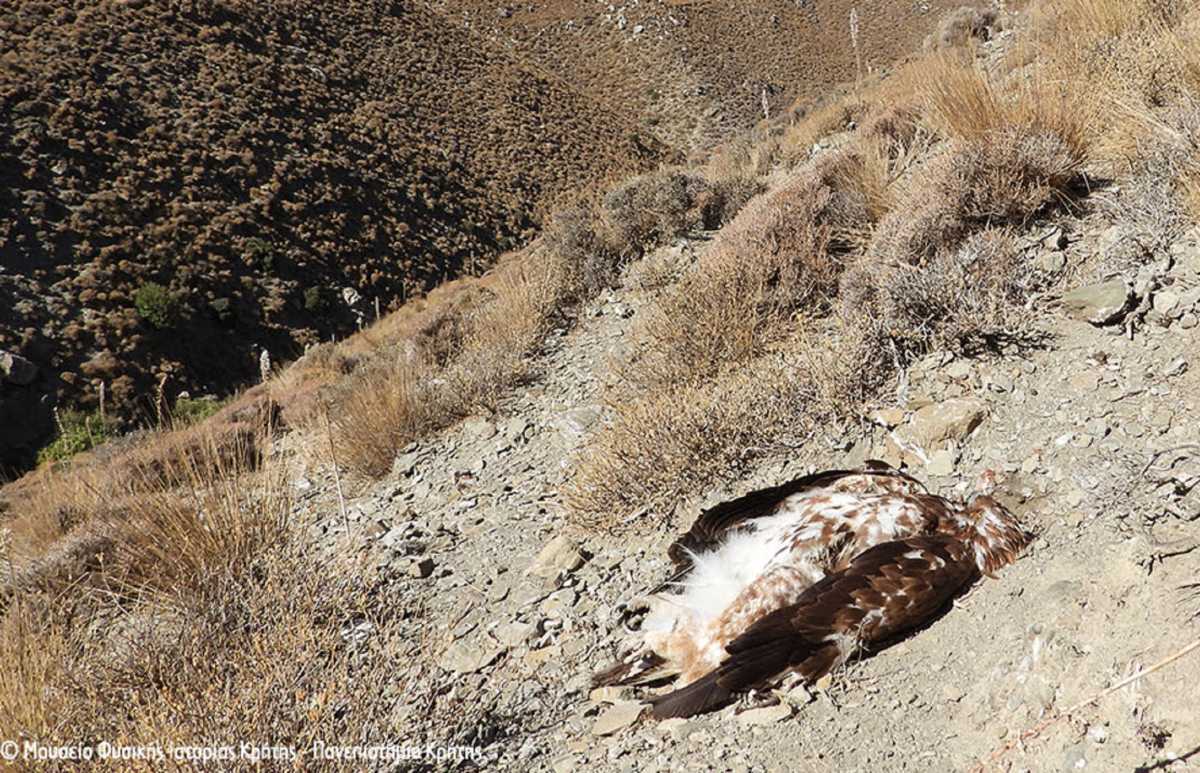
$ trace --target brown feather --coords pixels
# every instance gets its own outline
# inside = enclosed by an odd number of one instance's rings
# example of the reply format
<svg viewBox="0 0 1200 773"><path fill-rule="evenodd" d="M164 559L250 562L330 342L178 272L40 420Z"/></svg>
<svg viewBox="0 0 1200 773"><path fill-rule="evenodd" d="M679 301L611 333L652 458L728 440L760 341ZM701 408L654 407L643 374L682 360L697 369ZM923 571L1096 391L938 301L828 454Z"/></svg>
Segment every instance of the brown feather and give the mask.
<svg viewBox="0 0 1200 773"><path fill-rule="evenodd" d="M659 717L684 716L716 708L736 693L762 685L794 669L811 683L833 669L847 654L839 643L840 639L862 646L888 639L927 622L946 602L979 575L969 548L950 536L931 535L883 543L859 555L845 570L829 575L803 592L796 603L765 615L725 648L729 656L718 668L695 683L655 700L654 714Z"/></svg>
<svg viewBox="0 0 1200 773"><path fill-rule="evenodd" d="M691 554L706 551L718 545L729 530L747 521L773 514L784 499L802 492L835 485L838 481L855 476L885 477L892 478L923 493L925 488L913 478L881 461L869 459L862 469L826 471L805 476L781 485L755 491L703 511L688 531L679 537L667 550L676 571L668 582L678 581L691 569Z"/></svg>

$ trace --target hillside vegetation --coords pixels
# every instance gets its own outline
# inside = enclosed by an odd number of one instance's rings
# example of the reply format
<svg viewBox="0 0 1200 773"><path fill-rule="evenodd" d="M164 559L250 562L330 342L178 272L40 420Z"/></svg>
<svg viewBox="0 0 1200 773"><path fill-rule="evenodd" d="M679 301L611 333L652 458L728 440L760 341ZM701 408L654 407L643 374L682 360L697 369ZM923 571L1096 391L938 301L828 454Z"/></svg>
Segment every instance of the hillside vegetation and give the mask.
<svg viewBox="0 0 1200 773"><path fill-rule="evenodd" d="M0 489L0 658L19 677L0 683L0 737L204 741L235 738L474 745L501 769L617 769L634 759L664 771L691 757L730 767L964 767L1045 769L1088 756L1099 767L1169 767L1195 745L1194 696L1177 686L1198 673L1180 661L1182 679L1085 707L1089 724L1059 723L1054 741L1022 732L1194 638L1195 536L1194 384L1200 262L1200 10L1175 0L1045 0L1019 12L956 11L942 18L930 50L884 74L876 72L818 108L765 121L692 166L663 166L596 185L546 218L543 233L480 277L452 281L340 341L323 343L196 425L168 427L101 446ZM971 473L998 472L1012 484L1004 496L1038 537L1030 552L927 630L783 710L811 712L781 724L718 714L671 726L603 725L637 696L587 692L587 671L609 658L625 609L665 571L664 546L707 503L752 486L777 484L813 465L839 468L872 453L907 466L941 492L958 496ZM977 409L961 436L937 435L936 461L902 433L953 401ZM315 767L355 769L357 765L305 759Z"/></svg>
<svg viewBox="0 0 1200 773"><path fill-rule="evenodd" d="M0 467L28 458L48 436L47 392L63 407L96 408L104 385L109 413L139 419L154 415L152 395L160 381L170 398L183 390L226 393L257 375L259 346L278 359L293 358L310 345L353 330L358 319L395 306L448 278L485 269L501 251L528 238L556 200L612 175L648 167L665 149L625 118L561 80L525 67L478 37L412 2L262 3L227 0L77 3L21 1L7 6L0 20L0 348L26 358L41 369L36 384L1 396L29 428L0 441ZM362 296L353 310L343 300L344 287Z"/></svg>
<svg viewBox="0 0 1200 773"><path fill-rule="evenodd" d="M445 0L443 13L542 69L556 75L637 120L644 129L670 145L698 157L765 117L803 115L845 84L889 66L927 44L934 48L963 34L949 24L935 30L946 10L985 5L952 0L913 3L888 0L813 0L781 3L752 0L734 3L705 0L647 0L625 3L597 3L586 0L553 0L524 4L493 0Z"/></svg>

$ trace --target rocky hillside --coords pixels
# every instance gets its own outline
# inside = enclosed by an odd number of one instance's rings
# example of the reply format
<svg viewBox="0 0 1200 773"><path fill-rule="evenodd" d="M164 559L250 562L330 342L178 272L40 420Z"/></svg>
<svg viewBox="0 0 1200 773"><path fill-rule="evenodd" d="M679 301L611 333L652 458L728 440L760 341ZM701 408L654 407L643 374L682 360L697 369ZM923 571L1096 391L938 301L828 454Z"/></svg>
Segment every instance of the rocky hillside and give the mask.
<svg viewBox="0 0 1200 773"><path fill-rule="evenodd" d="M1 411L30 418L0 442L0 467L28 458L49 427L46 394L63 404L95 408L103 383L109 410L133 419L153 414L153 391L164 377L169 397L183 390L224 393L257 374L259 346L278 359L295 357L311 344L354 329L356 318L390 308L450 276L483 269L502 250L527 238L560 196L660 161L664 148L629 120L561 79L524 66L480 37L412 2L257 3L229 0L78 3L20 1L0 17L0 347L40 368L33 384L6 384ZM353 309L344 301L346 288L362 298Z"/></svg>
<svg viewBox="0 0 1200 773"><path fill-rule="evenodd" d="M765 116L787 119L793 108L808 109L830 95L831 89L884 68L928 44L936 46L952 28L937 29L946 10L988 4L949 0L911 3L881 0L809 0L802 2L712 2L708 0L635 0L614 3L574 0L515 3L504 0L440 0L432 5L453 21L477 32L505 49L636 118L646 130L677 149L700 155Z"/></svg>
<svg viewBox="0 0 1200 773"><path fill-rule="evenodd" d="M1197 425L1200 366L1196 360L1200 287L1200 228L1173 241L1152 263L1104 282L1105 260L1131 237L1123 224L1098 216L1033 230L1022 243L1027 259L1055 267L1065 286L1036 301L1036 327L1048 344L1010 356L976 359L935 353L915 363L855 430L823 429L807 445L759 459L734 484L685 494L667 512L622 512L612 519L635 538L563 529L563 491L615 411L603 399L618 377L595 364L616 356L656 299L638 280L704 247L689 240L659 252L627 276L618 291L590 305L580 327L555 342L536 387L503 402L499 416L477 418L399 455L390 474L339 509L331 469L306 467L295 479L314 540L378 577L421 623L367 628L368 641L400 648L394 690L408 697L392 709L405 737L440 745L481 744L502 769L813 771L987 770L1132 770L1185 757L1198 743L1195 694L1177 686L1200 677L1200 652L1015 746L1020 734L1200 636L1200 601L1191 591L1200 576ZM707 716L655 723L631 689L590 689L590 672L609 664L625 635L626 609L670 572L665 549L704 507L820 469L854 467L870 457L901 465L939 494L962 499L984 469L997 472L1002 499L1038 537L1018 563L980 585L926 630L852 666L818 688L797 688L774 706L734 707Z"/></svg>
<svg viewBox="0 0 1200 773"><path fill-rule="evenodd" d="M543 234L480 278L454 281L346 339L318 346L199 425L128 436L0 487L0 660L23 678L0 680L0 740L128 739L131 744L271 744L279 756L259 767L361 770L365 759L326 754L341 744L436 769L656 771L1185 770L1200 751L1200 538L1200 347L1200 8L1157 0L1044 0L1027 11L952 16L967 42L925 54L775 134L756 136L741 161L640 174L551 220ZM982 477L1034 538L1013 564L978 581L919 628L810 684L761 694L701 716L656 722L645 705L662 687L592 689L590 675L611 661L670 566L666 547L709 506L819 470L854 467L873 457L889 461L943 496L963 501ZM0 359L14 387L31 375L25 362Z"/></svg>

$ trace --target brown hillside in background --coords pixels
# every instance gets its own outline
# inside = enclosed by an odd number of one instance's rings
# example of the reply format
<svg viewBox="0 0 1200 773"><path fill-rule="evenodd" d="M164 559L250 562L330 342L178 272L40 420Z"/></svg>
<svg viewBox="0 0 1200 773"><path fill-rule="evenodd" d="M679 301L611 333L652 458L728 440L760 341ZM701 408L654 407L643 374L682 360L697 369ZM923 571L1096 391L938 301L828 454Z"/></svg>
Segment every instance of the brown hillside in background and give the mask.
<svg viewBox="0 0 1200 773"><path fill-rule="evenodd" d="M0 419L6 426L0 467L30 453L50 428L44 394L60 394L60 402L92 406L104 382L113 408L144 410L158 378L166 374L168 396L183 389L223 392L257 373L257 346L266 346L278 358L293 356L310 343L353 328L354 317L341 300L342 287L361 292L363 312L378 298L385 308L464 269L475 269L532 232L554 199L605 177L656 164L663 149L628 121L558 78L524 67L471 32L408 2L253 2L237 0L18 1L0 13L0 349L20 353L40 367L37 383L0 393Z"/></svg>
<svg viewBox="0 0 1200 773"><path fill-rule="evenodd" d="M516 3L505 0L445 0L443 13L458 24L480 32L515 54L634 115L648 131L676 148L699 154L763 117L763 90L772 117L798 102L802 105L822 99L833 86L855 80L859 72L850 34L850 9L857 12L862 72L885 67L919 49L947 9L988 4L958 0L899 1L895 0L740 0L638 0L600 4L591 0L550 0Z"/></svg>

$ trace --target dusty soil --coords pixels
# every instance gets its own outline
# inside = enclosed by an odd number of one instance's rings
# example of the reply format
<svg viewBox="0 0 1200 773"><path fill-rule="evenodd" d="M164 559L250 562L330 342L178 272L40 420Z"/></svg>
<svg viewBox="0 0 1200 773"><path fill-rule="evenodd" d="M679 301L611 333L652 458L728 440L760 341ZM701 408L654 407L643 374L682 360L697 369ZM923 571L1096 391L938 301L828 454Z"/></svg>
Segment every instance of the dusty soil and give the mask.
<svg viewBox="0 0 1200 773"><path fill-rule="evenodd" d="M384 602L412 610L413 626L388 646L411 654L394 719L412 742L481 744L497 768L572 770L969 770L1034 725L1176 651L1199 635L1200 598L1184 587L1200 579L1200 451L1196 447L1200 363L1196 363L1200 233L1195 231L1120 274L1139 295L1115 324L1097 325L1074 318L1060 293L1111 277L1105 258L1122 237L1103 214L1028 230L1028 254L1059 279L1058 289L1035 299L1043 342L1034 347L981 359L928 358L909 369L860 427L814 439L793 455L771 458L729 491L699 491L668 513L625 513L630 527L622 537L571 530L558 494L589 432L605 421L604 392L632 321L656 291L642 279L687 263L705 242L684 240L628 268L621 288L590 305L573 330L554 338L542 378L510 398L496 416L473 419L400 455L389 478L352 493L343 521L329 469L296 469L296 487L316 537L371 570L398 577ZM707 716L657 723L639 714L630 691L589 692L589 674L609 660L622 637L619 610L664 576L667 544L706 505L819 468L843 467L872 456L903 465L938 492L959 497L985 468L1001 473L1003 498L1038 537L1016 564L983 581L928 628L772 708L745 712L735 706ZM1200 656L1186 658L1074 714L988 763L995 770L1183 770L1200 749L1200 699L1189 686L1200 678ZM913 449L921 424L965 409L979 425L935 447Z"/></svg>

